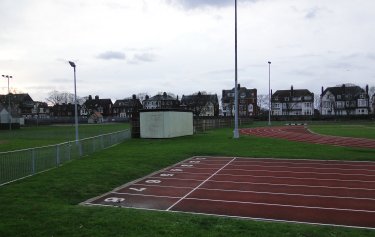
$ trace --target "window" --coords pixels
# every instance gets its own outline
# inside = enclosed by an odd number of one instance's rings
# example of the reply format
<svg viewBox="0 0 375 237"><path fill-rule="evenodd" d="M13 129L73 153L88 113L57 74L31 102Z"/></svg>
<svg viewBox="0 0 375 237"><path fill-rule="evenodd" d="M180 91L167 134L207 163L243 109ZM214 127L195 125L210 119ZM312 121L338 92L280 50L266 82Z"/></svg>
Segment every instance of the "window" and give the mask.
<svg viewBox="0 0 375 237"><path fill-rule="evenodd" d="M337 95L337 99L341 99L341 95Z"/></svg>
<svg viewBox="0 0 375 237"><path fill-rule="evenodd" d="M284 101L289 101L289 99L290 98L286 97L285 96Z"/></svg>

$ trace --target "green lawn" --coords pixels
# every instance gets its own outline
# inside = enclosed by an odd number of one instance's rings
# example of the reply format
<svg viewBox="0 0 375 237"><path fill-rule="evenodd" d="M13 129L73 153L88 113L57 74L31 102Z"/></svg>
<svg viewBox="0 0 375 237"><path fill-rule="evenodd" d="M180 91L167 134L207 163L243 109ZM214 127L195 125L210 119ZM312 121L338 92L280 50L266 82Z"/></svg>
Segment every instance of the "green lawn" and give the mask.
<svg viewBox="0 0 375 237"><path fill-rule="evenodd" d="M232 129L219 129L192 136L172 139L150 139L146 140L136 139L129 140L114 147L68 163L61 167L5 186L0 187L0 236L138 236L189 236L193 237L204 236L299 236L303 237L316 236L374 236L375 231L358 229L308 225L265 222L179 213L173 213L117 208L78 206L80 202L109 191L118 186L144 176L150 173L195 155L211 155L253 157L270 157L351 160L375 160L375 150L339 147L291 142L284 140L243 136L237 140L232 139Z"/></svg>
<svg viewBox="0 0 375 237"><path fill-rule="evenodd" d="M375 123L366 123L362 124L337 124L317 125L313 125L309 126L310 129L315 132L321 134L338 136L351 137L367 138L371 139L375 139Z"/></svg>
<svg viewBox="0 0 375 237"><path fill-rule="evenodd" d="M22 127L19 129L8 131L10 130L0 130L0 152L41 146L55 144L63 142L75 140L75 129L74 125L52 125L50 126L28 127ZM90 124L79 125L79 137L80 139L98 135L117 131L122 130L129 128L129 123L114 123L112 124L98 124L88 125Z"/></svg>

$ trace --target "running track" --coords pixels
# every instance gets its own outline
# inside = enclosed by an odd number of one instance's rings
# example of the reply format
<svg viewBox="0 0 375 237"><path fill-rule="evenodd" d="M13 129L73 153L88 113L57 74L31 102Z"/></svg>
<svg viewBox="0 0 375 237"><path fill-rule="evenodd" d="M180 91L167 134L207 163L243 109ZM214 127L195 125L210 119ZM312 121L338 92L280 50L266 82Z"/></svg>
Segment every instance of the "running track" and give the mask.
<svg viewBox="0 0 375 237"><path fill-rule="evenodd" d="M311 132L304 126L280 126L276 127L267 127L249 128L241 129L240 131L242 134L259 136L262 137L269 137L286 139L292 141L313 143L316 144L324 144L340 146L344 146L362 148L366 148L375 149L375 140L362 138L343 137L324 135L316 134Z"/></svg>
<svg viewBox="0 0 375 237"><path fill-rule="evenodd" d="M184 161L140 179L122 186L99 197L93 198L82 203L83 205L112 206L174 212L183 212L253 219L343 226L375 229L375 162L355 162L277 159L222 157L193 157Z"/></svg>

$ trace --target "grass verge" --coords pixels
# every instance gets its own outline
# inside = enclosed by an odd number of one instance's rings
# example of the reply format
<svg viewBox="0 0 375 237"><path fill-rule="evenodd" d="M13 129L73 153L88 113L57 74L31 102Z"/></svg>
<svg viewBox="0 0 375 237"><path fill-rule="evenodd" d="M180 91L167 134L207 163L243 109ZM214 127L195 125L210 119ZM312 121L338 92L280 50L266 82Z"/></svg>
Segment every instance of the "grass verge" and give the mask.
<svg viewBox="0 0 375 237"><path fill-rule="evenodd" d="M253 157L266 157L352 160L375 160L375 150L349 148L291 142L278 139L261 138L249 136L243 136L237 140L232 139L232 129L219 129L196 135L172 139L151 139L147 140L135 139L123 143L114 147L66 164L59 168L4 186L0 188L0 236L185 236L293 236L373 236L375 232L370 230L296 224L261 222L229 218L220 218L208 216L117 208L78 206L80 202L109 191L118 186L195 155L211 155Z"/></svg>

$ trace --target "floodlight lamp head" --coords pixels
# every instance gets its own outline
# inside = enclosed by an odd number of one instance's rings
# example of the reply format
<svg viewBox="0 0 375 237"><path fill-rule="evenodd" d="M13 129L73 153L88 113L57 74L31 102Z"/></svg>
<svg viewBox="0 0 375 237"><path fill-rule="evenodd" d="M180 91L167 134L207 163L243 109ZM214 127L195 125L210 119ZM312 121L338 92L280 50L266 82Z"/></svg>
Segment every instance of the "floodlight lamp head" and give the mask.
<svg viewBox="0 0 375 237"><path fill-rule="evenodd" d="M271 61L268 61L268 64L271 64Z"/></svg>
<svg viewBox="0 0 375 237"><path fill-rule="evenodd" d="M68 61L70 65L74 68L76 67L75 63L71 61Z"/></svg>

